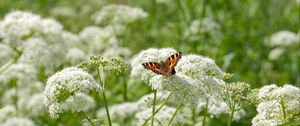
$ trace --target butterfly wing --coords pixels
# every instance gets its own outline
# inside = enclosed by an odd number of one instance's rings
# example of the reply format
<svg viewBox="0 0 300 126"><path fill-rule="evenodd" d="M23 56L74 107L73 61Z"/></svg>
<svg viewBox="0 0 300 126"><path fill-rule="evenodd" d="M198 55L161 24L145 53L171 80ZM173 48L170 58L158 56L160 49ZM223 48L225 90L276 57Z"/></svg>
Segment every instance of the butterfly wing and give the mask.
<svg viewBox="0 0 300 126"><path fill-rule="evenodd" d="M172 75L175 74L175 69L174 68L179 60L181 59L182 55L181 54L183 53L179 52L178 53L171 55L165 62L166 67L167 69L167 73L168 75Z"/></svg>
<svg viewBox="0 0 300 126"><path fill-rule="evenodd" d="M147 69L149 69L158 74L165 75L167 75L166 71L161 64L154 62L149 62L141 64Z"/></svg>

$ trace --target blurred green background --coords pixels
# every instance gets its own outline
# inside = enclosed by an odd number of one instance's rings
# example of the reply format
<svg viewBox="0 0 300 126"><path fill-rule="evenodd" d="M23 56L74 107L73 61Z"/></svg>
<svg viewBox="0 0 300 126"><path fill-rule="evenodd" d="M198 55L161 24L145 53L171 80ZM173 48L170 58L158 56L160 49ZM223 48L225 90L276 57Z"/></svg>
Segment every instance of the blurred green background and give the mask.
<svg viewBox="0 0 300 126"><path fill-rule="evenodd" d="M123 4L144 9L148 16L146 19L130 24L128 31L125 35L120 36L121 45L130 49L135 54L144 49L152 47L159 48L170 47L187 54L193 53L209 57L215 60L218 65L226 72L234 74L230 81L241 81L249 83L252 88L256 88L273 83L275 83L280 86L284 84L291 84L299 86L300 77L299 73L300 55L299 42L298 44L287 47L287 52L282 55L278 60L268 60L269 52L274 48L267 44L269 36L284 29L299 34L300 27L299 4L296 0L193 0L171 0L166 4L158 3L154 0L0 0L0 17L1 19L8 13L14 10L26 10L40 15L45 18L54 18L64 25L65 29L77 34L86 26L95 25L91 17L95 12L105 5L114 4ZM186 36L185 32L190 26L193 20L201 20L208 16L220 25L219 35L212 35L203 33L192 39ZM54 12L55 8L59 8L64 7L70 9L75 15L62 16ZM239 124L250 125L250 121L255 112L248 112L249 118L243 118ZM221 118L226 123L225 118Z"/></svg>

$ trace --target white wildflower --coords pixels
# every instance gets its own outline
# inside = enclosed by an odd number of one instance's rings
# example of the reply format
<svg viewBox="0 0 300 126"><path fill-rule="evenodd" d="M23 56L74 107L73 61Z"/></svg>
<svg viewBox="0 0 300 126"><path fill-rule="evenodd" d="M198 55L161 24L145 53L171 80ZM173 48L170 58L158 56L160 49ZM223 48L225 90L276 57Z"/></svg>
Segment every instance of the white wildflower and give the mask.
<svg viewBox="0 0 300 126"><path fill-rule="evenodd" d="M46 114L46 109L44 105L41 101L43 101L44 96L43 95L42 93L37 93L39 94L36 94L29 98L31 99L27 100L25 104L27 105L25 106L27 111L28 111L28 115L30 115L34 117L38 117L43 115Z"/></svg>
<svg viewBox="0 0 300 126"><path fill-rule="evenodd" d="M2 38L4 43L9 44L10 46L15 48L20 46L21 45L22 45L23 40L29 38L27 37L35 36L39 36L53 34L59 34L62 30L63 28L61 24L52 19L43 19L38 15L33 14L29 12L18 11L14 11L5 16L3 20L1 21L0 26L0 38Z"/></svg>
<svg viewBox="0 0 300 126"><path fill-rule="evenodd" d="M19 62L25 63L32 64L38 68L42 68L44 67L50 69L56 68L57 66L61 64L63 58L62 57L64 51L57 51L55 47L59 47L57 49L63 49L63 45L61 48L60 45L48 45L43 39L39 38L32 38L23 43L24 47L23 52L19 60Z"/></svg>
<svg viewBox="0 0 300 126"><path fill-rule="evenodd" d="M127 6L125 5L107 5L102 8L92 16L92 17L96 24L101 24L105 25L110 24L126 24L131 23L139 19L142 19L147 17L147 13L146 13L140 8Z"/></svg>
<svg viewBox="0 0 300 126"><path fill-rule="evenodd" d="M22 46L22 53L20 59L19 57L19 62L25 63L32 64L38 69L42 68L46 70L44 71L46 75L52 74L55 71L52 69L55 69L59 67L65 60L65 56L67 52L67 46L64 42L60 42L64 40L60 38L62 37L57 36L53 38L47 38L52 35L47 36L42 37L44 38L38 37L32 37L23 42Z"/></svg>
<svg viewBox="0 0 300 126"><path fill-rule="evenodd" d="M50 10L50 14L57 17L74 17L76 14L75 10L73 8L69 7L61 6L57 6Z"/></svg>
<svg viewBox="0 0 300 126"><path fill-rule="evenodd" d="M65 31L63 31L61 35L62 35L63 41L63 42L67 43L65 44L69 46L67 47L74 47L72 48L76 47L79 47L83 45L83 44L80 37L77 35L73 33Z"/></svg>
<svg viewBox="0 0 300 126"><path fill-rule="evenodd" d="M155 119L154 125L157 126L162 126L167 125L174 113L176 109L171 107L165 106L157 113L156 113L154 117ZM147 119L151 116L152 112L152 108L148 108L148 109L141 111L139 111L135 116L138 120L138 124L136 125L140 125L144 123L146 119ZM172 125L177 125L181 123L183 118L180 114L177 114L171 124ZM148 124L152 122L150 121L148 121Z"/></svg>
<svg viewBox="0 0 300 126"><path fill-rule="evenodd" d="M11 118L6 121L3 125L4 126L35 126L34 122L33 121L33 120L27 118L15 117L13 118Z"/></svg>
<svg viewBox="0 0 300 126"><path fill-rule="evenodd" d="M113 47L111 48L107 48L103 53L104 56L109 57L121 57L119 56L125 57L129 57L131 55L131 51L127 48L117 47Z"/></svg>
<svg viewBox="0 0 300 126"><path fill-rule="evenodd" d="M117 38L113 32L104 28L100 28L95 26L91 26L84 28L80 33L79 35L84 42L88 45L89 51L91 53L100 52L104 52L106 49L111 48L115 48L119 47L119 42Z"/></svg>
<svg viewBox="0 0 300 126"><path fill-rule="evenodd" d="M289 31L280 31L278 32L273 34L270 38L270 45L274 47L275 46L288 46L290 45L299 43L299 37L296 33Z"/></svg>
<svg viewBox="0 0 300 126"><path fill-rule="evenodd" d="M96 104L93 98L90 96L84 93L80 92L76 92L75 94L66 99L65 104L62 106L66 109L70 108L72 112L89 111L87 110L93 109L96 105Z"/></svg>
<svg viewBox="0 0 300 126"><path fill-rule="evenodd" d="M63 28L63 26L55 20L53 19L43 19L40 24L41 26L42 27L38 30L41 30L42 33L47 34L56 34L62 32Z"/></svg>
<svg viewBox="0 0 300 126"><path fill-rule="evenodd" d="M221 80L225 74L221 69L217 67L213 60L196 55L191 55L183 56L178 62L175 68L176 74L172 76L167 76L159 75L155 73L150 70L146 69L142 66L142 63L151 62L158 62L165 61L168 57L177 52L173 49L168 48L162 49L156 49L152 48L147 50L143 51L134 59L133 59L131 64L132 68L131 74L134 78L134 76L141 76L142 80L150 84L150 86L154 89L162 90L167 91L171 91L169 92L175 91L173 99L176 101L181 98L186 97L184 103L191 103L193 104L197 102L199 96L207 97L206 93L217 95L219 95L215 92L220 92L221 85L225 83ZM203 91L206 90L206 92Z"/></svg>
<svg viewBox="0 0 300 126"><path fill-rule="evenodd" d="M255 125L265 125L266 122L270 122L270 126L272 124L277 125L281 124L288 120L293 120L295 116L300 114L300 107L299 109L300 103L299 101L300 97L300 89L294 86L287 84L282 87L278 87L274 84L266 86L265 86L260 89L257 95L259 103L257 106L257 110L258 114L252 119L252 124Z"/></svg>
<svg viewBox="0 0 300 126"><path fill-rule="evenodd" d="M1 58L0 62L0 66L1 66L8 62L8 61L13 59L15 54L16 53L12 50L13 49L8 46L4 44L1 44L0 42L0 60Z"/></svg>
<svg viewBox="0 0 300 126"><path fill-rule="evenodd" d="M63 113L63 111L61 107L61 104L57 103L54 103L52 104L48 107L50 116L53 118L58 118L60 113Z"/></svg>
<svg viewBox="0 0 300 126"><path fill-rule="evenodd" d="M253 118L252 123L253 125L251 126L277 126L278 123L277 120L259 120L259 117L257 116Z"/></svg>
<svg viewBox="0 0 300 126"><path fill-rule="evenodd" d="M217 99L214 97L210 97L208 103L208 113L212 115L213 116L218 117L222 114L230 114L230 110L227 104L223 101L219 99ZM238 120L244 116L246 115L246 114L245 110L241 109L237 111L235 111L233 118L234 120ZM199 112L204 109L207 103L202 101L202 98L199 102L197 107L197 111L199 111Z"/></svg>
<svg viewBox="0 0 300 126"><path fill-rule="evenodd" d="M66 56L67 61L74 65L75 65L83 61L84 61L88 60L86 59L86 55L85 52L78 48L72 48L68 49L68 52Z"/></svg>
<svg viewBox="0 0 300 126"><path fill-rule="evenodd" d="M82 31L79 33L79 37L87 43L96 41L96 36L103 30L99 27L95 26L86 26L88 27L84 27Z"/></svg>
<svg viewBox="0 0 300 126"><path fill-rule="evenodd" d="M164 49L159 49L151 48L146 50L145 50L140 53L139 54L136 58L132 60L131 65L132 69L131 74L133 76L141 76L143 81L149 82L149 80L153 77L157 75L151 71L146 69L142 66L142 63L151 62L158 62L158 63L162 61L164 62L169 56L176 53L176 50L170 48ZM165 51L162 51L163 50Z"/></svg>
<svg viewBox="0 0 300 126"><path fill-rule="evenodd" d="M195 78L200 78L204 76L214 76L220 79L222 79L225 74L215 63L212 59L204 57L197 55L187 55L189 56L185 56L180 59L177 65L178 66L174 69L178 72L180 72L192 78L197 79Z"/></svg>
<svg viewBox="0 0 300 126"><path fill-rule="evenodd" d="M235 53L232 52L230 53L225 56L224 56L223 60L224 58L224 64L223 62L222 70L226 71L230 65L232 61L235 56Z"/></svg>
<svg viewBox="0 0 300 126"><path fill-rule="evenodd" d="M220 33L220 26L217 22L210 18L207 17L201 20L193 20L191 23L190 27L185 31L185 35L189 37L196 37L202 34L208 34L213 36L221 34Z"/></svg>
<svg viewBox="0 0 300 126"><path fill-rule="evenodd" d="M133 116L133 114L135 114L139 109L137 105L137 103L133 102L125 102L123 103L114 105L110 107L109 108L110 115L113 120L116 119L125 119L127 117ZM97 113L97 117L102 118L106 116L105 108L100 108L102 109L99 109Z"/></svg>
<svg viewBox="0 0 300 126"><path fill-rule="evenodd" d="M9 105L7 105L1 108L0 109L0 114L1 112L0 117L0 124L2 124L7 120L10 118L14 117L15 115L16 117L17 112L15 106Z"/></svg>
<svg viewBox="0 0 300 126"><path fill-rule="evenodd" d="M285 51L285 49L278 47L274 49L272 49L269 53L269 57L268 55L269 60L276 60L280 58Z"/></svg>
<svg viewBox="0 0 300 126"><path fill-rule="evenodd" d="M42 91L43 89L44 88L42 83L40 82L33 82L29 84L23 85L22 81L21 83L17 84L17 87L9 88L11 89L6 89L2 96L2 100L1 98L2 103L7 104L14 104L15 101L14 100L17 96L18 98L18 102L19 108L25 107L22 101L27 102L30 98L31 96Z"/></svg>
<svg viewBox="0 0 300 126"><path fill-rule="evenodd" d="M1 74L0 75L0 82L3 84L7 84L11 81L15 80L19 87L27 87L28 85L32 85L32 82L36 82L37 80L37 72L35 68L32 65L20 63L18 63L10 66Z"/></svg>
<svg viewBox="0 0 300 126"><path fill-rule="evenodd" d="M88 94L90 91L94 90L98 92L98 93L102 92L100 87L93 78L93 77L86 72L78 68L72 67L70 68L66 68L59 72L53 75L49 78L48 79L46 87L44 91L44 103L49 110L51 117L56 118L58 118L58 114L62 112L62 104L67 103L71 104L71 103L75 104L74 106L70 106L72 110L82 111L86 108L79 108L81 107L85 105L86 105L88 100L84 99L79 95L78 97L78 93L84 93Z"/></svg>
<svg viewBox="0 0 300 126"><path fill-rule="evenodd" d="M260 101L267 101L272 100L273 94L272 92L278 88L275 84L271 84L273 85L267 85L261 88L258 93L257 96Z"/></svg>
<svg viewBox="0 0 300 126"><path fill-rule="evenodd" d="M19 11L15 11L8 14L3 18L5 19L1 21L0 26L0 38L3 38L3 42L7 43L16 42L10 45L13 45L13 47L21 43L15 43L20 41L18 40L22 38L21 37L30 35L35 29L37 29L39 28L35 25L40 23L38 22L41 20L40 16L32 14L33 13ZM18 31L20 32L15 32Z"/></svg>
<svg viewBox="0 0 300 126"><path fill-rule="evenodd" d="M154 95L152 92L151 94L147 94L142 97L136 102L138 107L141 109L151 108L153 104L154 96ZM160 104L166 100L169 94L169 92L165 92L159 91L156 94L156 104Z"/></svg>

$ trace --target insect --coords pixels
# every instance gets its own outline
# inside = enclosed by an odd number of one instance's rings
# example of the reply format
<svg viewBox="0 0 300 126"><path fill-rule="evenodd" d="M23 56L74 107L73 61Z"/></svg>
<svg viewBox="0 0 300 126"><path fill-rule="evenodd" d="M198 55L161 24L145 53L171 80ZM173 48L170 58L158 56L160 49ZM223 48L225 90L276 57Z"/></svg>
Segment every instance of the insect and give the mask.
<svg viewBox="0 0 300 126"><path fill-rule="evenodd" d="M147 69L149 69L158 74L166 76L174 75L176 72L174 68L179 60L180 60L182 55L181 54L183 53L179 52L177 53L176 53L172 55L164 62L159 63L155 62L151 62L143 63L142 65Z"/></svg>

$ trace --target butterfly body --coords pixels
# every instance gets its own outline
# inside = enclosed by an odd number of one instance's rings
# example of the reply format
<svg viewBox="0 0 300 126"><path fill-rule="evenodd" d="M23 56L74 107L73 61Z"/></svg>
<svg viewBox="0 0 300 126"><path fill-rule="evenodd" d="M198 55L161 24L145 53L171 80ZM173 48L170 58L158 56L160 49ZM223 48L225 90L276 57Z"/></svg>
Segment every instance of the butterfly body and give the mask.
<svg viewBox="0 0 300 126"><path fill-rule="evenodd" d="M174 68L179 60L180 58L181 60L181 52L177 53L176 53L172 55L164 62L159 63L155 62L151 62L143 63L142 65L147 69L149 69L154 72L161 75L168 76L174 75L176 72Z"/></svg>

